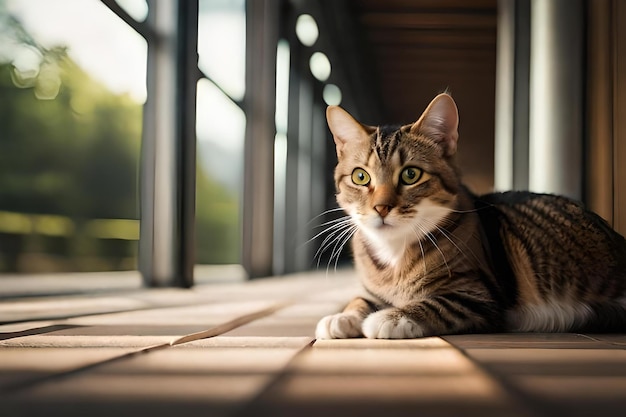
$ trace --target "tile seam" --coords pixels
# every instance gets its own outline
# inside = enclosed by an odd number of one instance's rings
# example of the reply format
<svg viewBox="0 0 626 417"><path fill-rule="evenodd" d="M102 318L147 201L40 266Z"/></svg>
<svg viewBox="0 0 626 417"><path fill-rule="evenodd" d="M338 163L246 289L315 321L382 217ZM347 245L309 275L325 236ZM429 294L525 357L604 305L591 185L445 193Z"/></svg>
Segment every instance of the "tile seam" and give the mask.
<svg viewBox="0 0 626 417"><path fill-rule="evenodd" d="M57 372L44 376L30 379L13 384L10 384L0 389L0 397L8 394L27 389L55 380L67 378L109 364L128 359L155 351L166 349L179 345L207 338L215 337L249 323L268 316L292 304L291 302L284 302L275 304L269 307L237 317L236 318L203 331L186 335L175 339L169 342L146 347L119 355L105 360L99 361L63 371Z"/></svg>
<svg viewBox="0 0 626 417"><path fill-rule="evenodd" d="M487 377L492 381L506 393L515 407L519 410L523 411L530 416L539 417L551 417L562 413L555 414L558 410L536 397L528 394L511 383L507 377L495 371L485 364L472 357L463 347L457 346L454 342L449 340L444 336L440 337L448 343Z"/></svg>
<svg viewBox="0 0 626 417"><path fill-rule="evenodd" d="M287 377L292 374L292 365L299 357L312 348L316 340L314 337L311 341L295 352L288 362L284 365L282 369L275 373L269 382L262 387L257 394L244 404L242 404L238 412L233 413L233 417L244 417L257 415L254 409L259 402L275 387Z"/></svg>
<svg viewBox="0 0 626 417"><path fill-rule="evenodd" d="M162 309L165 310L174 308L202 306L208 304L205 302L196 302L194 303L175 303L168 305L160 305L156 304L152 305L146 305L141 307L116 309L78 313L74 314L62 314L57 316L53 316L30 318L10 320L0 320L0 325L10 325L34 322L49 321L57 321L61 322L77 318L92 317L110 314L127 313Z"/></svg>

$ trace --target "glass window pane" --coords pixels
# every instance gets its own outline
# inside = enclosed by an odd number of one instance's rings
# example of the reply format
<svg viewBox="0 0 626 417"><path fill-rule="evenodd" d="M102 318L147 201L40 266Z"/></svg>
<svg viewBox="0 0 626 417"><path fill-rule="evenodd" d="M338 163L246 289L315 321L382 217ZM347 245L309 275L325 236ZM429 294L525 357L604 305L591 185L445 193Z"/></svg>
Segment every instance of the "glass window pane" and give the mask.
<svg viewBox="0 0 626 417"><path fill-rule="evenodd" d="M138 166L142 117L142 105L145 100L146 42L99 0L10 0L0 4L0 271L25 272L48 271L85 271L135 269L138 235Z"/></svg>
<svg viewBox="0 0 626 417"><path fill-rule="evenodd" d="M199 33L198 38L199 68L214 81L231 97L237 100L242 100L245 92L245 0L199 0Z"/></svg>
<svg viewBox="0 0 626 417"><path fill-rule="evenodd" d="M116 0L116 3L126 11L131 17L140 22L145 21L147 17L148 13L148 5L146 0Z"/></svg>
<svg viewBox="0 0 626 417"><path fill-rule="evenodd" d="M241 252L240 202L243 191L243 151L246 120L245 114L236 102L242 100L245 90L245 0L200 0L198 37L199 67L211 80L203 79L199 81L197 95L197 155L196 238L197 242L196 259L198 264L226 264L241 263Z"/></svg>
<svg viewBox="0 0 626 417"><path fill-rule="evenodd" d="M208 80L200 80L198 84L197 115L197 136L198 140L197 151L198 156L196 210L197 243L196 256L197 264L231 264L240 262L240 202L243 186L243 141L246 119L243 111Z"/></svg>

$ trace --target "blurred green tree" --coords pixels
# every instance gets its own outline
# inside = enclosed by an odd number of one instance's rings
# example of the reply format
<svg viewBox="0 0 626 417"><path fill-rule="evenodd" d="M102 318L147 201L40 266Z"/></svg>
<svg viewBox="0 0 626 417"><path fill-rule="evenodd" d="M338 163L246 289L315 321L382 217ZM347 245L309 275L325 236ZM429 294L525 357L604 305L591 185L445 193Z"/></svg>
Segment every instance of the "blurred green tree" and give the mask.
<svg viewBox="0 0 626 417"><path fill-rule="evenodd" d="M0 40L10 39L14 45L30 48L35 56L41 56L37 68L18 68L10 59L3 62L0 50L0 211L66 216L77 224L73 234L64 238L0 232L0 271L18 271L25 265L19 259L30 252L51 254L39 269L81 270L125 269L133 265L136 254L136 241L104 240L85 235L82 225L91 219L138 219L138 169L142 123L142 106L126 95L113 94L103 85L93 79L69 58L62 47L47 50L37 45L16 20L3 13L0 6ZM197 175L197 258L199 263L233 263L239 261L238 205L236 195L208 177L199 164Z"/></svg>
<svg viewBox="0 0 626 417"><path fill-rule="evenodd" d="M19 88L12 83L13 67L7 63L0 66L0 210L30 213L61 214L76 218L137 218L137 164L141 133L141 106L126 96L116 96L92 79L67 57L60 60L62 85L57 96L49 100L38 99L30 88Z"/></svg>

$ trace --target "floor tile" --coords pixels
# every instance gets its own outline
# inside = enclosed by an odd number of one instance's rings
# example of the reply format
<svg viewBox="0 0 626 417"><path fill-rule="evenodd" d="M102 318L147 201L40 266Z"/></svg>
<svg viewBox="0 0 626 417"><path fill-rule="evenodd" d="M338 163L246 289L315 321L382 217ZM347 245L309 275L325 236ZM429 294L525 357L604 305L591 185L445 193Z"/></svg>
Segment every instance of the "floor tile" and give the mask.
<svg viewBox="0 0 626 417"><path fill-rule="evenodd" d="M125 336L115 335L109 336L95 335L91 336L77 335L45 335L36 335L10 339L4 341L0 341L0 347L45 348L43 347L56 348L84 348L107 347L125 347L144 348L156 345L169 343L175 338L172 336Z"/></svg>
<svg viewBox="0 0 626 417"><path fill-rule="evenodd" d="M200 305L161 308L96 315L66 320L67 324L90 325L180 325L213 325L247 314L267 308L278 303L272 300L256 300L258 301L235 302L219 302Z"/></svg>
<svg viewBox="0 0 626 417"><path fill-rule="evenodd" d="M574 349L570 348L560 349L492 349L467 349L466 353L475 360L525 398L529 398L539 408L549 414L558 415L579 416L596 415L605 417L614 416L622 416L626 405L626 350L618 349Z"/></svg>
<svg viewBox="0 0 626 417"><path fill-rule="evenodd" d="M495 372L507 375L533 375L574 376L578 375L599 376L620 376L626 379L626 350L614 349L524 349L470 349L466 350L467 355L477 362L485 365Z"/></svg>
<svg viewBox="0 0 626 417"><path fill-rule="evenodd" d="M375 375L379 373L386 375L399 374L422 375L464 375L475 371L475 366L456 350L451 348L436 348L420 349L402 348L386 349L381 347L376 349L350 348L334 349L313 347L301 355L292 365L292 369L298 372L332 374L368 374Z"/></svg>
<svg viewBox="0 0 626 417"><path fill-rule="evenodd" d="M246 416L262 415L283 416L297 415L302 416L337 415L360 416L402 416L413 415L436 416L528 416L520 405L512 401L494 382L484 375L470 371L466 368L445 369L438 372L433 368L423 368L418 372L403 371L399 363L391 366L386 362L376 369L371 365L359 370L358 363L348 366L326 361L321 370L313 363L306 365L306 373L302 369L290 372L261 397L247 408Z"/></svg>
<svg viewBox="0 0 626 417"><path fill-rule="evenodd" d="M586 336L600 341L607 342L611 344L616 345L622 348L626 348L626 334L592 334Z"/></svg>
<svg viewBox="0 0 626 417"><path fill-rule="evenodd" d="M348 415L371 416L406 416L417 412L421 415L442 415L519 416L528 415L519 404L503 390L500 386L460 352L439 338L396 341L357 339L337 341L316 341L312 347L305 350L290 363L285 375L256 401L248 407L246 415L309 416L342 413Z"/></svg>
<svg viewBox="0 0 626 417"><path fill-rule="evenodd" d="M293 337L297 336L314 337L317 323L323 316L336 313L341 307L336 303L311 303L297 302L294 304L286 307L268 316L235 329L227 333L228 336L288 336Z"/></svg>
<svg viewBox="0 0 626 417"><path fill-rule="evenodd" d="M179 348L194 347L209 347L232 348L288 348L301 349L313 342L313 339L309 337L237 337L219 336L211 338L194 341L179 346Z"/></svg>
<svg viewBox="0 0 626 417"><path fill-rule="evenodd" d="M4 335L10 333L16 333L25 332L29 330L40 328L45 328L57 324L57 322L52 320L43 321L29 320L29 321L7 324L0 325L0 335Z"/></svg>
<svg viewBox="0 0 626 417"><path fill-rule="evenodd" d="M57 331L54 335L99 336L170 336L174 338L193 333L200 332L225 323L245 315L261 311L275 305L274 301L263 301L228 303L219 303L197 306L165 308L109 314L68 319L65 323L78 326Z"/></svg>
<svg viewBox="0 0 626 417"><path fill-rule="evenodd" d="M72 328L79 327L76 325L70 325L55 321L33 321L31 322L26 322L4 325L0 326L0 342L15 339L36 335L42 335Z"/></svg>
<svg viewBox="0 0 626 417"><path fill-rule="evenodd" d="M247 415L298 416L338 415L361 416L403 416L412 415L435 416L524 416L529 415L518 406L508 401L495 385L485 378L477 375L455 376L423 376L345 375L326 376L318 375L289 375L250 407Z"/></svg>
<svg viewBox="0 0 626 417"><path fill-rule="evenodd" d="M163 325L159 324L147 325L149 324L139 325L132 324L126 325L107 325L79 326L71 327L56 331L52 334L62 336L130 336L153 337L163 337L172 340L184 335L201 331L220 323L216 322L214 323L207 322L206 324L186 325L187 324L175 325Z"/></svg>
<svg viewBox="0 0 626 417"><path fill-rule="evenodd" d="M101 348L97 349L85 348L15 348L1 347L0 352L0 392L5 389L22 385L46 377L71 371L122 356L135 349L121 348Z"/></svg>
<svg viewBox="0 0 626 417"><path fill-rule="evenodd" d="M512 377L509 382L516 387L526 396L534 399L544 410L551 411L553 415L565 415L574 417L585 416L622 417L626 408L626 377L622 374L615 376L572 375L527 375Z"/></svg>
<svg viewBox="0 0 626 417"><path fill-rule="evenodd" d="M264 374L252 375L172 375L162 376L151 374L126 374L124 375L98 375L82 376L36 387L7 398L2 398L2 408L8 415L25 416L59 416L68 417L101 416L132 417L143 416L160 417L210 416L214 417L231 416L272 379L271 375Z"/></svg>
<svg viewBox="0 0 626 417"><path fill-rule="evenodd" d="M0 325L0 415L81 417L198 416L224 417L357 415L361 417L426 416L582 416L621 417L626 406L626 335L562 334L509 334L463 335L406 340L374 340L361 338L342 340L314 340L314 329L320 317L339 311L360 289L353 271L340 271L326 277L324 272L240 283L226 282L186 289L137 290L79 297L60 296L17 300L12 311L21 314L33 310L39 318L43 306L53 307L66 298L75 300L67 308L80 316L63 320L39 320ZM202 338L171 347L170 342L196 331ZM240 326L227 331L224 322ZM89 302L96 300L96 309L89 309ZM111 300L110 313L104 300ZM280 303L281 309L267 309Z"/></svg>
<svg viewBox="0 0 626 417"><path fill-rule="evenodd" d="M244 326L225 333L226 336L254 337L272 336L289 337L308 337L313 338L315 333L315 327L316 321L312 321L307 323L303 323L299 321L290 323L289 322L266 321L250 326Z"/></svg>
<svg viewBox="0 0 626 417"><path fill-rule="evenodd" d="M145 308L146 306L143 302L119 296L86 296L69 296L47 297L35 299L22 299L3 301L0 305L0 317L3 323L7 323L19 321L45 320L87 314L96 314Z"/></svg>
<svg viewBox="0 0 626 417"><path fill-rule="evenodd" d="M0 289L0 296L5 298L13 296L42 295L49 296L53 294L89 293L118 290L132 291L141 288L141 274L137 271L116 271L114 272L66 273L32 274L2 274L0 278L2 282Z"/></svg>
<svg viewBox="0 0 626 417"><path fill-rule="evenodd" d="M609 344L580 334L562 333L558 334L550 333L508 333L504 334L482 334L456 335L444 336L444 339L461 349L482 348L546 348L569 349L579 349L577 348L591 349L595 348L602 349L612 348Z"/></svg>
<svg viewBox="0 0 626 417"><path fill-rule="evenodd" d="M46 409L64 410L64 416L93 415L103 408L119 415L190 415L231 415L265 388L309 340L303 338L274 340L248 339L242 343L236 343L234 338L215 338L209 341L198 341L186 346L177 346L131 357L99 366L82 373L61 380L39 385L12 397L8 403L9 409L21 407L23 412L37 414Z"/></svg>
<svg viewBox="0 0 626 417"><path fill-rule="evenodd" d="M448 348L452 347L449 343L438 337L430 337L426 338L389 340L391 339L370 339L364 338L342 339L320 340L316 340L314 346L316 349L321 348L340 349L344 348L377 349L414 349L437 348Z"/></svg>

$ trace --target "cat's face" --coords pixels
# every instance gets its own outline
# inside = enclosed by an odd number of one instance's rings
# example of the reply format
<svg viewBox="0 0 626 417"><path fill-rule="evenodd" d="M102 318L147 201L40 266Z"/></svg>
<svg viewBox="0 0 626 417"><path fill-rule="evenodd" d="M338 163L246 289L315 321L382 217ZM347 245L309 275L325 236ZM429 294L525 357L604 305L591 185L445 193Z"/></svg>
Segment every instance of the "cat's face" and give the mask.
<svg viewBox="0 0 626 417"><path fill-rule="evenodd" d="M457 173L451 158L456 150L458 118L456 106L450 96L443 94L436 97L418 121L411 125L392 127L385 126L376 128L362 125L339 107L330 107L327 112L328 122L337 146L338 162L335 172L338 204L350 215L357 226L372 240L411 242L422 238L437 227L449 212L454 203L460 185Z"/></svg>

